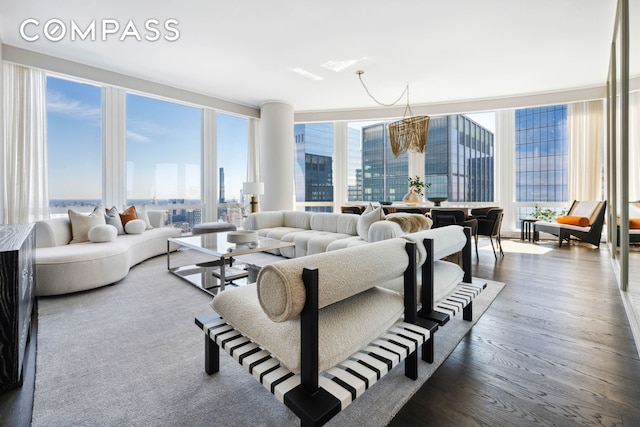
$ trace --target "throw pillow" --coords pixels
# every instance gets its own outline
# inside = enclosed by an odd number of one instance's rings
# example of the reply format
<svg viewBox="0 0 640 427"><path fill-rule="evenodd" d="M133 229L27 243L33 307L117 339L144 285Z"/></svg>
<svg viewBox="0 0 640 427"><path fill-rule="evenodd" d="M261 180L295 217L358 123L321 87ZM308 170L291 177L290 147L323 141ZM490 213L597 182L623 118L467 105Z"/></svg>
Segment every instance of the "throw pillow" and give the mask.
<svg viewBox="0 0 640 427"><path fill-rule="evenodd" d="M105 224L105 218L101 207L97 206L90 215L84 214L71 209L68 210L69 221L71 225L72 237L71 244L89 241L88 233L91 228L96 225Z"/></svg>
<svg viewBox="0 0 640 427"><path fill-rule="evenodd" d="M629 229L640 229L640 218L630 218L629 223Z"/></svg>
<svg viewBox="0 0 640 427"><path fill-rule="evenodd" d="M368 241L368 235L369 229L373 223L384 219L385 217L382 208L378 207L369 212L364 213L358 218L357 225L357 233L363 240Z"/></svg>
<svg viewBox="0 0 640 427"><path fill-rule="evenodd" d="M115 227L118 235L125 234L124 228L119 214L116 207L114 206L110 209L105 209L105 223Z"/></svg>
<svg viewBox="0 0 640 427"><path fill-rule="evenodd" d="M141 234L145 231L146 227L146 223L142 220L138 219L134 219L127 222L124 227L127 234Z"/></svg>
<svg viewBox="0 0 640 427"><path fill-rule="evenodd" d="M97 243L101 243L110 242L116 239L118 233L117 229L113 225L105 224L99 224L101 225L96 225L91 228L88 233L88 237L91 242Z"/></svg>
<svg viewBox="0 0 640 427"><path fill-rule="evenodd" d="M374 208L370 202L362 212L362 214L373 212Z"/></svg>
<svg viewBox="0 0 640 427"><path fill-rule="evenodd" d="M130 206L130 207L124 210L123 213L119 214L120 216L123 227L125 227L127 222L133 220L137 219L137 215L136 210L134 206ZM126 227L125 230L126 232Z"/></svg>
<svg viewBox="0 0 640 427"><path fill-rule="evenodd" d="M590 219L586 217L576 216L562 216L562 215L557 217L556 221L561 224L572 225L584 227L588 227L590 224Z"/></svg>
<svg viewBox="0 0 640 427"><path fill-rule="evenodd" d="M135 207L136 212L137 216L137 219L141 219L141 220L145 221L146 226L146 230L148 230L154 228L151 224L150 221L146 208L146 204L141 207Z"/></svg>

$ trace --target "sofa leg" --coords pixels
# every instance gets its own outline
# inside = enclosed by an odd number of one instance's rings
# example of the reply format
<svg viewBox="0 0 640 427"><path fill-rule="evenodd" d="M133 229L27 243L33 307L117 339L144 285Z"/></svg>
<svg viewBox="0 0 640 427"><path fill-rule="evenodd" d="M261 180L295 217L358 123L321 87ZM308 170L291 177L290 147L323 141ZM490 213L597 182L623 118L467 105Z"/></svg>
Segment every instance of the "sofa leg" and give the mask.
<svg viewBox="0 0 640 427"><path fill-rule="evenodd" d="M205 369L206 373L210 375L219 372L219 346L207 335L205 335Z"/></svg>

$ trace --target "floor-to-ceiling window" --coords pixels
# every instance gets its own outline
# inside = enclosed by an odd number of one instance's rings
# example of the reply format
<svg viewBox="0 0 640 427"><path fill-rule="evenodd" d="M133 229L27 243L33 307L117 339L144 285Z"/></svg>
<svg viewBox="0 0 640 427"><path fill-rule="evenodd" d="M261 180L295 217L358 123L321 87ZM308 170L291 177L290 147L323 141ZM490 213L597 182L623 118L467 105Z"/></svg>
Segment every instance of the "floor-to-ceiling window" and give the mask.
<svg viewBox="0 0 640 427"><path fill-rule="evenodd" d="M536 204L541 209L555 210L560 211L565 208L568 201L568 162L567 105L555 105L515 110L516 138L516 202L521 203L517 209L519 217L523 217L533 212Z"/></svg>
<svg viewBox="0 0 640 427"><path fill-rule="evenodd" d="M52 214L66 213L69 207L80 210L87 210L101 203L102 197L102 141L101 128L102 124L101 87L51 76L47 76L47 141L49 196Z"/></svg>
<svg viewBox="0 0 640 427"><path fill-rule="evenodd" d="M129 93L126 97L126 149L127 175L126 184L127 204L163 206L169 210L168 221L186 232L202 220L201 190L201 110L193 107Z"/></svg>

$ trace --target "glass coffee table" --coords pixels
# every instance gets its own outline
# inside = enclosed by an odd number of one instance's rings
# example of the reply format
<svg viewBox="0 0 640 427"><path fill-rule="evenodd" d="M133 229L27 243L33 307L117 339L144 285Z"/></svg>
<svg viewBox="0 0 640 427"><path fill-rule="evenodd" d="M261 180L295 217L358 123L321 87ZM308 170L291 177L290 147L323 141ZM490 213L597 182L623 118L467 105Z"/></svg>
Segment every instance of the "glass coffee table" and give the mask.
<svg viewBox="0 0 640 427"><path fill-rule="evenodd" d="M275 239L259 237L256 242L248 244L236 244L227 242L227 232L209 233L185 236L167 239L167 267L169 271L213 296L224 289L225 285L239 279L248 277L247 269L231 266L236 256L278 249L286 247L294 246L294 242L285 242ZM170 250L172 243L179 246L178 250L180 253L179 262L175 262L177 253Z"/></svg>

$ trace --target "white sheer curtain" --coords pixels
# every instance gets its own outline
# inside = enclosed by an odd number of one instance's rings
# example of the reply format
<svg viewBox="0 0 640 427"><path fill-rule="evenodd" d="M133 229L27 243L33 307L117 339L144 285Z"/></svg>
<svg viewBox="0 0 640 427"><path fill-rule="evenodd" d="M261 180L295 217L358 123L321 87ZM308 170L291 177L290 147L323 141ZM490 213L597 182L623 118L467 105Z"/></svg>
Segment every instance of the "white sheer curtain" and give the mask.
<svg viewBox="0 0 640 427"><path fill-rule="evenodd" d="M640 91L630 93L629 106L629 201L640 201L640 112Z"/></svg>
<svg viewBox="0 0 640 427"><path fill-rule="evenodd" d="M604 137L604 112L602 100L573 103L568 105L568 139L569 143L568 180L568 195L569 201L576 200L603 200L602 188L603 184L602 173L602 165Z"/></svg>
<svg viewBox="0 0 640 427"><path fill-rule="evenodd" d="M29 222L49 217L49 209L47 175L46 119L46 74L41 70L25 67L5 62L3 71L4 77L4 104L5 124L3 169L4 173L5 193L3 223L13 224Z"/></svg>
<svg viewBox="0 0 640 427"><path fill-rule="evenodd" d="M249 121L248 147L247 154L246 182L260 182L260 173L259 169L260 163L260 154L259 127L257 119L250 118Z"/></svg>

